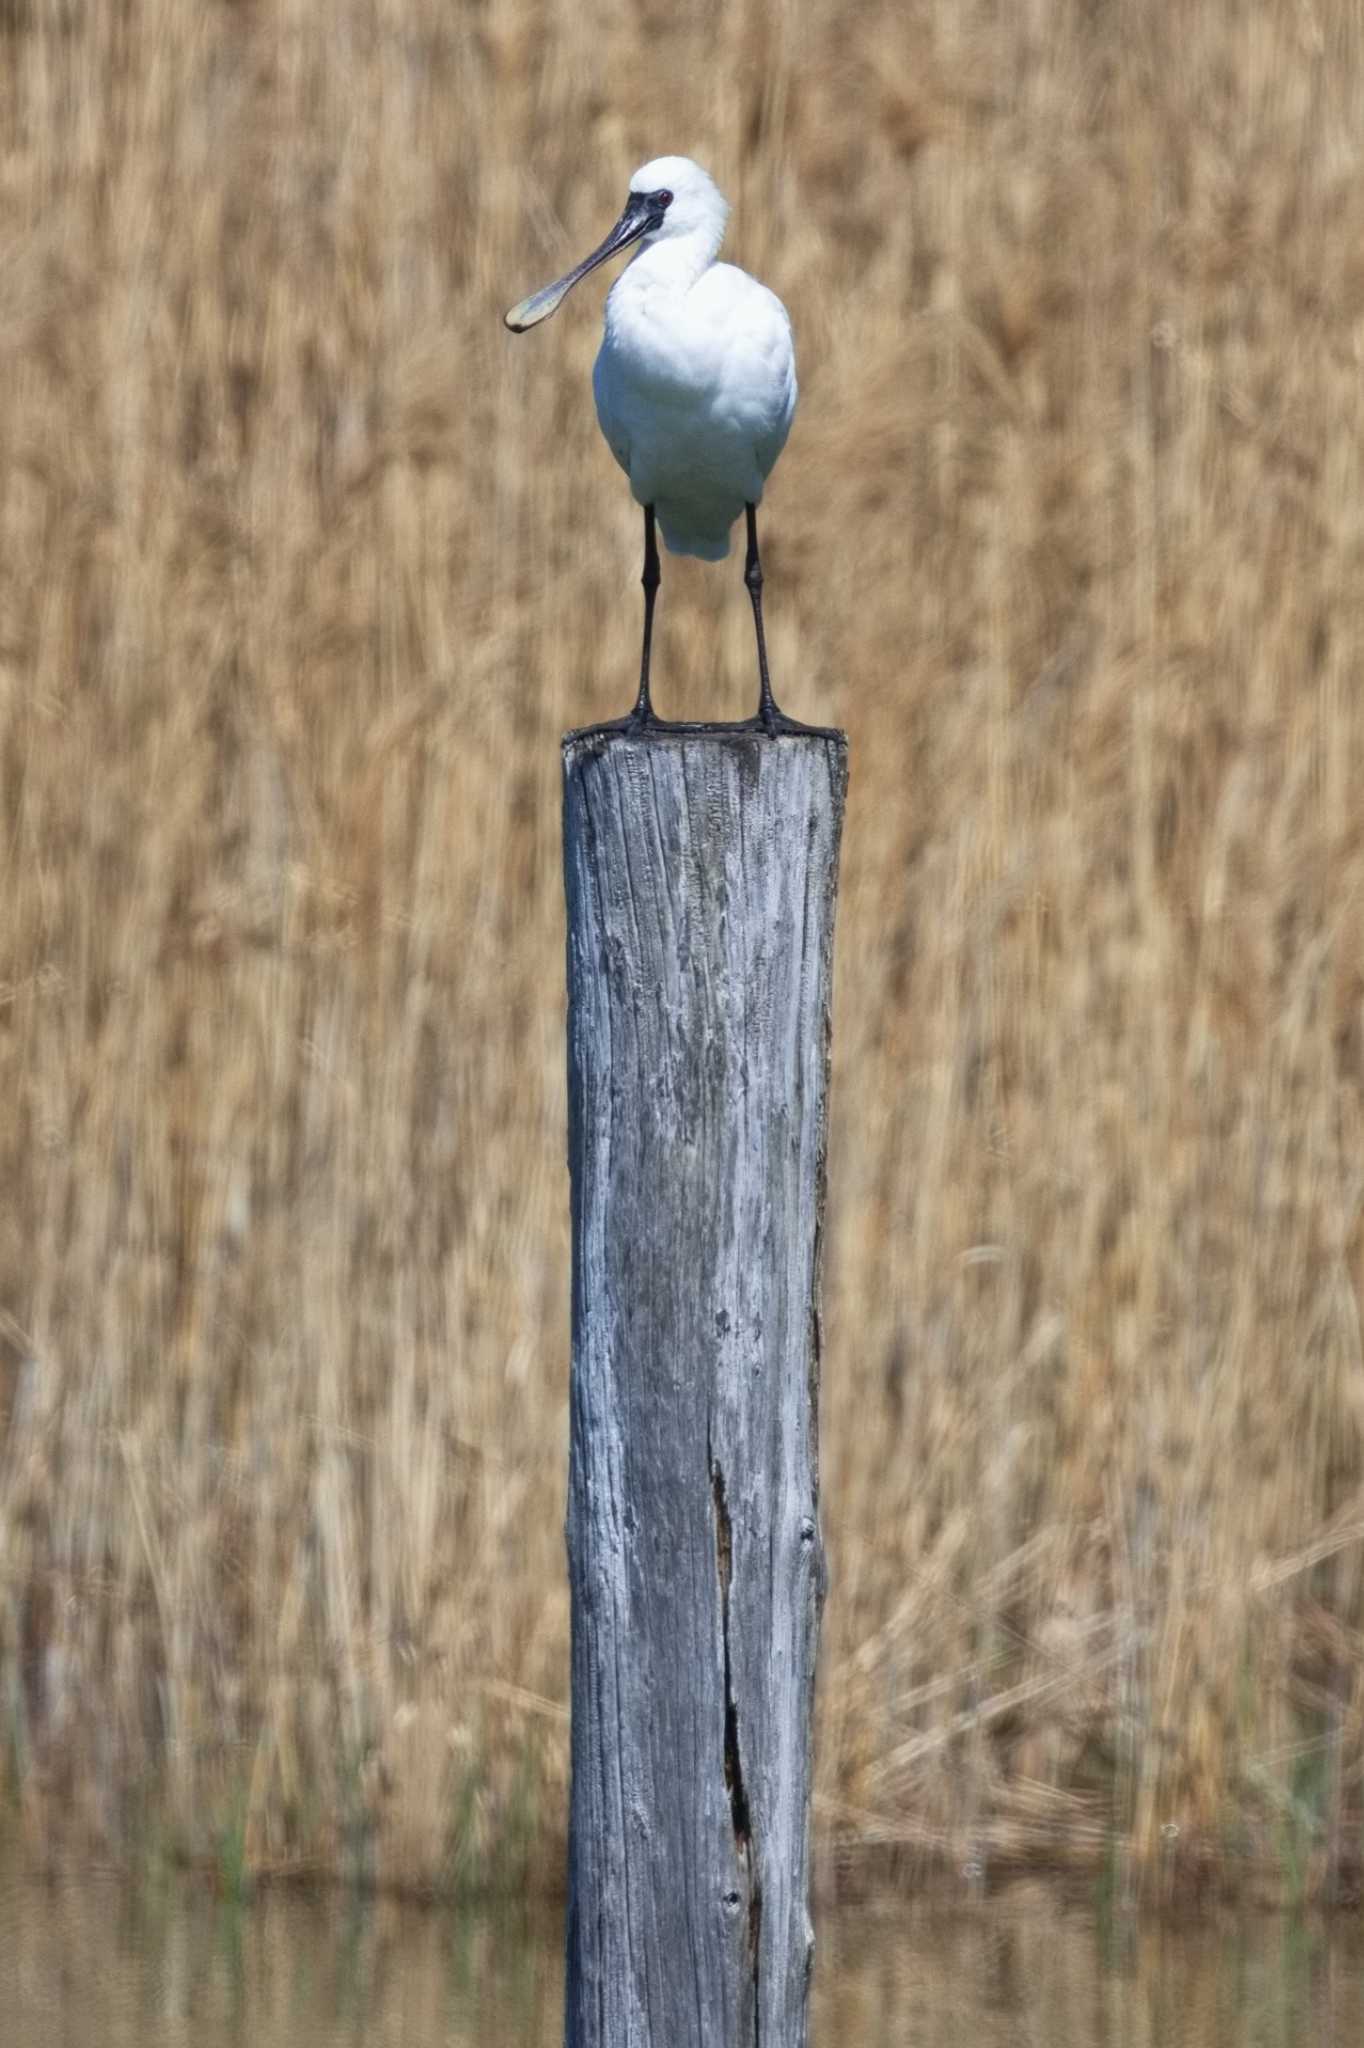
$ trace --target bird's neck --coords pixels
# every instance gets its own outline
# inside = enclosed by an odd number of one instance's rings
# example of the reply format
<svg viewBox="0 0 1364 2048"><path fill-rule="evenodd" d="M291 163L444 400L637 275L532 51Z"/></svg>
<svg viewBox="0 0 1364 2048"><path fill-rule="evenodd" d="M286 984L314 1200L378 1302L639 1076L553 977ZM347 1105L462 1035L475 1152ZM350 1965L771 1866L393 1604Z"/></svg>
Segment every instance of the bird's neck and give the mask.
<svg viewBox="0 0 1364 2048"><path fill-rule="evenodd" d="M687 292L716 259L723 234L722 223L718 232L707 228L696 228L689 233L645 239L625 272L621 282L628 282L631 292L671 291Z"/></svg>

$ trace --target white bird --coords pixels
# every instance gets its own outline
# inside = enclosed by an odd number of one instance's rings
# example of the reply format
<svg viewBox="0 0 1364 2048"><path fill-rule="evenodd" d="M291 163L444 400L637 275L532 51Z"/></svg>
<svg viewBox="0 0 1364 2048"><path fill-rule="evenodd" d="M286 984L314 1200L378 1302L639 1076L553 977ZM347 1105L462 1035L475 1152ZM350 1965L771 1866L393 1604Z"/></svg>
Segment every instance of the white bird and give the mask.
<svg viewBox="0 0 1364 2048"><path fill-rule="evenodd" d="M755 517L765 483L787 439L798 396L789 315L776 295L739 268L716 261L730 208L708 174L685 156L664 156L642 166L631 178L624 212L600 246L570 271L505 314L506 326L519 334L549 317L576 283L621 250L638 243L636 253L607 296L603 340L594 367L593 386L600 428L644 512L644 634L638 699L626 725L636 731L659 723L651 708L649 676L654 605L660 578L655 520L670 552L718 561L729 553L731 527L743 511L747 520L746 584L752 601L760 676L759 726L768 733L808 730L780 714L771 691L761 609L762 575Z"/></svg>

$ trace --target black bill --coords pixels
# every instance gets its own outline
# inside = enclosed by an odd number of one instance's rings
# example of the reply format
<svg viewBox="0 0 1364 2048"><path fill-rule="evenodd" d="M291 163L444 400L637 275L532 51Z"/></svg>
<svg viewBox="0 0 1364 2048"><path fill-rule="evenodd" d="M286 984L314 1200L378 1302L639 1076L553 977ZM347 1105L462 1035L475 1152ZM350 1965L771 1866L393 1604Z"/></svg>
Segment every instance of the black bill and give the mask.
<svg viewBox="0 0 1364 2048"><path fill-rule="evenodd" d="M523 332L550 317L573 286L594 269L659 225L663 215L652 205L650 195L631 192L621 216L606 238L593 252L561 278L520 302L504 315L505 325L513 332Z"/></svg>

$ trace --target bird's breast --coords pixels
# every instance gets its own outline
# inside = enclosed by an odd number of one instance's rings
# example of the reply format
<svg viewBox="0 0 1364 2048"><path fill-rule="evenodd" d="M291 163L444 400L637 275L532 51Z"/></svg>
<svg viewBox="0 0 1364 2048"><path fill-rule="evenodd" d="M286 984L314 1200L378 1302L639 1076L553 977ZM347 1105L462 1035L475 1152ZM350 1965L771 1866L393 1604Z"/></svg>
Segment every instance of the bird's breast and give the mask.
<svg viewBox="0 0 1364 2048"><path fill-rule="evenodd" d="M789 323L779 301L743 273L716 266L686 292L656 288L627 271L608 297L604 334L594 370L594 390L601 429L638 502L656 505L670 549L717 558L727 550L729 527L747 502L757 503L787 434L797 397Z"/></svg>
<svg viewBox="0 0 1364 2048"><path fill-rule="evenodd" d="M784 318L744 324L722 303L714 305L700 289L690 293L623 293L619 284L608 299L604 334L593 377L598 407L608 439L615 443L608 420L649 423L669 434L713 430L746 432L762 438L789 424L796 391L789 330Z"/></svg>
<svg viewBox="0 0 1364 2048"><path fill-rule="evenodd" d="M600 359L602 370L613 386L655 403L679 399L702 399L715 390L723 375L723 336L710 324L687 308L685 295L673 293L639 293L617 296L614 291L608 302Z"/></svg>

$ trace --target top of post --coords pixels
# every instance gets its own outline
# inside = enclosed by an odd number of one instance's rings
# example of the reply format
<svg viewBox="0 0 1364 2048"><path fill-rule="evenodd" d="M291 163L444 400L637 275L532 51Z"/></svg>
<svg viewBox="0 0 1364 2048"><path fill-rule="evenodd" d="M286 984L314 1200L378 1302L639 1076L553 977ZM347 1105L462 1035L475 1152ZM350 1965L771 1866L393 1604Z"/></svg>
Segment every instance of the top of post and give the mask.
<svg viewBox="0 0 1364 2048"><path fill-rule="evenodd" d="M718 742L739 747L817 743L833 747L846 760L848 735L840 729L808 726L780 715L774 727L766 727L758 717L738 722L675 721L652 718L647 722L626 718L573 729L563 735L562 746L565 761L580 755L595 756L622 744L653 746L680 741Z"/></svg>

